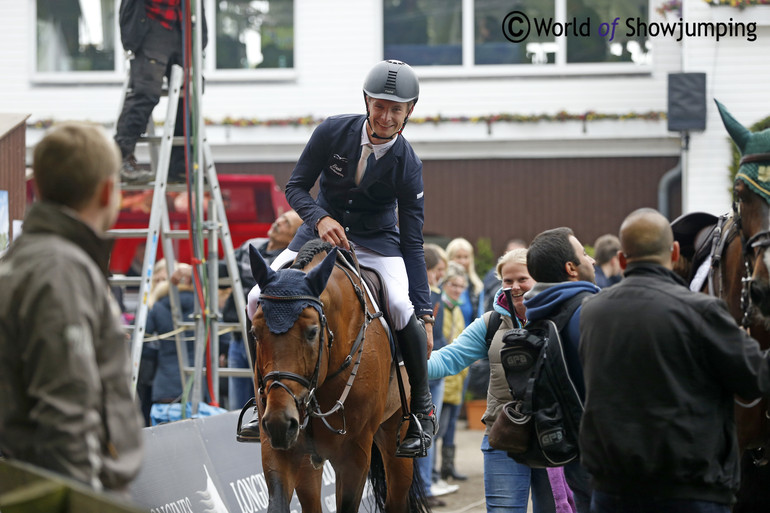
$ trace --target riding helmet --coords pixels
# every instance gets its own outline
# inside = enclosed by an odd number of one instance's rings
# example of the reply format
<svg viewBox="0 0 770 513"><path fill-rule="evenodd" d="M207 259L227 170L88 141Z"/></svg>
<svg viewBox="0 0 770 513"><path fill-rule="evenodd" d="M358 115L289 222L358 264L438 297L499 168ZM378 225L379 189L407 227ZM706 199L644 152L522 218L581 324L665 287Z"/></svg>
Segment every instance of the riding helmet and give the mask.
<svg viewBox="0 0 770 513"><path fill-rule="evenodd" d="M400 102L416 102L419 96L419 81L413 69L404 62L396 60L386 60L377 64L371 69L366 78L363 87L364 95L369 97Z"/></svg>

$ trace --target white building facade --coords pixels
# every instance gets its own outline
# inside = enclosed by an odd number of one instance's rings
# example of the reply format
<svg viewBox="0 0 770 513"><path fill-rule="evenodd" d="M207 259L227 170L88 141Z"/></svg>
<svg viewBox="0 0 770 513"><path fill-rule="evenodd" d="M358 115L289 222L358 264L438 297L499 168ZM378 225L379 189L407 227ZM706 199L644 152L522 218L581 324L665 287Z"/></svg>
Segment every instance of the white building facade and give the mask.
<svg viewBox="0 0 770 513"><path fill-rule="evenodd" d="M682 30L677 10L661 13L661 0L515 0L234 0L204 0L209 24L209 46L206 53L203 111L217 164L236 163L248 172L250 164L289 166L295 161L318 120L337 113L363 112L362 80L371 65L386 57L399 57L413 65L421 80L421 96L405 134L425 163L426 177L432 161L445 166L462 160L471 171L474 161L497 162L501 168L514 170L524 158L534 170L538 160L568 162L575 159L656 158L682 159L683 180L681 210L722 213L729 209L729 145L712 98L720 99L747 127L770 113L770 95L766 84L770 69L770 5L740 9L713 5L701 0L683 0L680 20L694 30L699 22L702 33L682 36L660 34L663 23ZM126 69L117 29L119 0L0 0L3 15L0 19L0 112L30 113L30 124L73 119L91 120L111 125L116 119ZM680 134L667 130L668 75L681 72L706 73L706 130L690 133L689 152L682 153ZM616 231L623 213L640 206L658 207L649 191L645 198L618 206L597 232ZM519 192L523 177L495 182L512 200ZM581 198L581 210L611 200L607 198ZM443 235L474 238L467 227L453 232L442 226ZM30 125L27 140L31 148L43 130ZM521 43L512 43L519 31L528 26L531 32ZM733 36L715 34L719 23L733 31ZM634 187L620 180L616 188ZM549 35L541 29L551 22ZM657 171L656 184L665 169ZM537 188L537 180L525 182Z"/></svg>

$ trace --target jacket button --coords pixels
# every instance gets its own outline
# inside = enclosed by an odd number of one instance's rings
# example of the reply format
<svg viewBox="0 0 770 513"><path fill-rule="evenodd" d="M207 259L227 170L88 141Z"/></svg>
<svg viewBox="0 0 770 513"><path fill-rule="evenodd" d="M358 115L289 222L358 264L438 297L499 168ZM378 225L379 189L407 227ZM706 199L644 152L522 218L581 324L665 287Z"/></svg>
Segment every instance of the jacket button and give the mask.
<svg viewBox="0 0 770 513"><path fill-rule="evenodd" d="M351 212L348 210L346 210L345 213L348 214Z"/></svg>
<svg viewBox="0 0 770 513"><path fill-rule="evenodd" d="M352 204L353 202L352 198L351 200L348 200L348 204Z"/></svg>
<svg viewBox="0 0 770 513"><path fill-rule="evenodd" d="M348 232L349 232L349 227L345 227L345 231Z"/></svg>

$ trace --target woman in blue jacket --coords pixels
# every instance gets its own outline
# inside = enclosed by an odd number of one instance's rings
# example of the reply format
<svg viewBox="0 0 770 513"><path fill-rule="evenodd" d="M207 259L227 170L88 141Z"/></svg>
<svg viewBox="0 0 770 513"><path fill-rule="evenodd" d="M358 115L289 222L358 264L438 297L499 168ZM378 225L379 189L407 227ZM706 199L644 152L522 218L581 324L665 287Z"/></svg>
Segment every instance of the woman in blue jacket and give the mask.
<svg viewBox="0 0 770 513"><path fill-rule="evenodd" d="M526 513L531 483L534 513L551 513L555 511L553 496L547 473L542 469L532 469L509 458L506 452L490 447L488 440L489 430L502 410L503 405L512 400L500 358L503 334L510 329L523 327L527 322L526 308L523 303L523 295L536 284L527 271L526 260L527 249L519 248L508 252L499 259L496 267L497 275L502 281L502 287L496 294L493 309L501 315L501 322L488 347L486 342L487 330L491 311L476 319L453 341L438 351L433 352L428 363L428 374L430 379L456 374L476 361L488 357L490 362L490 381L487 396L487 408L482 418L487 427L481 447L484 457L484 479L487 512L515 512Z"/></svg>

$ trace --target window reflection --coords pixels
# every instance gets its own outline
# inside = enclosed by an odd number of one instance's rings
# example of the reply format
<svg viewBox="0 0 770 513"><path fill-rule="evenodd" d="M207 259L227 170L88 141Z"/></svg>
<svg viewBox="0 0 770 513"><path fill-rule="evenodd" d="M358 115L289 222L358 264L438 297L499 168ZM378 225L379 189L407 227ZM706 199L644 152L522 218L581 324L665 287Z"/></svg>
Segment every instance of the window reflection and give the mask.
<svg viewBox="0 0 770 513"><path fill-rule="evenodd" d="M37 16L37 70L41 72L111 70L115 70L115 0L36 0Z"/></svg>
<svg viewBox="0 0 770 513"><path fill-rule="evenodd" d="M293 0L219 0L217 4L216 44L217 69L282 68L293 68L294 31L293 26Z"/></svg>
<svg viewBox="0 0 770 513"><path fill-rule="evenodd" d="M400 59L411 65L460 65L462 61L462 0L384 0L384 59Z"/></svg>
<svg viewBox="0 0 770 513"><path fill-rule="evenodd" d="M608 2L601 0L567 0L567 20L571 21L574 17L578 24L590 22L591 36L567 37L567 63L623 62L634 62L638 64L648 62L649 58L648 38L644 37L629 38L626 34L625 20L637 19L645 23L648 21L648 0L624 0L620 2ZM611 38L599 36L599 27L601 23L611 24L616 18L620 18L620 22Z"/></svg>
<svg viewBox="0 0 770 513"><path fill-rule="evenodd" d="M475 33L474 59L476 65L509 64L546 64L555 62L556 43L554 37L543 36L539 37L535 30L532 30L526 40L521 43L513 43L504 38L502 24L508 12L516 10L523 12L531 19L546 19L555 17L555 3L538 0L521 0L514 2L503 0L475 0L474 5Z"/></svg>
<svg viewBox="0 0 770 513"><path fill-rule="evenodd" d="M649 0L512 0L383 0L384 58L395 58L417 66L526 64L535 65L616 62L632 62L638 64L650 63L649 41L646 37L628 38L624 26L618 26L613 38L599 36L599 25L620 18L623 23L628 19L637 19L644 23L648 21ZM525 41L513 43L504 38L502 24L507 14L516 10L525 13L530 20L544 20L550 23L558 22L562 28L567 22L572 26L589 21L590 30L582 36L566 35L542 32L540 35L534 27ZM472 38L467 38L465 44L473 43L473 63L463 61L463 40L462 27L463 5L472 6L473 30ZM556 20L556 11L561 12L562 19Z"/></svg>

